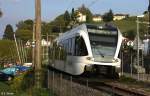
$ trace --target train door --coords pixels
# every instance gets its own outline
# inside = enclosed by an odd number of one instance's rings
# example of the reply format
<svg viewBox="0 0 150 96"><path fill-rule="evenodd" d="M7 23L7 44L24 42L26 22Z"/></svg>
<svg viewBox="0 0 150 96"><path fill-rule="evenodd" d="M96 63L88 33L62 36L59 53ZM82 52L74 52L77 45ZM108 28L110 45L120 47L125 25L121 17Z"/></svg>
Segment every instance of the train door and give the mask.
<svg viewBox="0 0 150 96"><path fill-rule="evenodd" d="M82 36L78 36L74 37L74 41L73 39L74 42L72 46L72 62L71 60L72 64L72 69L73 67L72 71L72 74L77 75L81 74L82 72L83 74L84 69L86 56L88 55L87 46L86 48L85 42Z"/></svg>
<svg viewBox="0 0 150 96"><path fill-rule="evenodd" d="M56 46L56 42L52 42L54 43L49 47L49 53L48 51L49 55L49 65L52 67L54 67L55 56L55 52L56 48L55 50Z"/></svg>
<svg viewBox="0 0 150 96"><path fill-rule="evenodd" d="M55 49L56 53L55 51L55 60L56 58L55 62L57 69L59 69L63 71L65 71L66 55L67 56L65 48L65 46L63 46L62 42L59 42L56 48Z"/></svg>
<svg viewBox="0 0 150 96"><path fill-rule="evenodd" d="M71 74L74 68L73 65L73 51L74 53L73 49L74 51L74 46L75 38L70 38L68 39L67 40L67 48L66 46L67 55L65 67L65 70L70 73L71 71Z"/></svg>
<svg viewBox="0 0 150 96"><path fill-rule="evenodd" d="M49 52L50 56L49 54L49 60L50 66L51 66L57 69L64 71L64 69L66 58L66 51L65 50L63 45L62 47L62 43L59 43L55 42L54 41L53 46L50 47Z"/></svg>

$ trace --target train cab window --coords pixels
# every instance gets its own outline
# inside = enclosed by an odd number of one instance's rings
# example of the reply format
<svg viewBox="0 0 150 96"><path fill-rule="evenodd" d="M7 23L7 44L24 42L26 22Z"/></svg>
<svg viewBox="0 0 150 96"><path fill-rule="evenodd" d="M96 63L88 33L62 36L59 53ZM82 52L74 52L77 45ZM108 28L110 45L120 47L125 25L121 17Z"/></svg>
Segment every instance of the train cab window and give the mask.
<svg viewBox="0 0 150 96"><path fill-rule="evenodd" d="M82 38L84 37L79 37L79 36L75 38L75 51L74 55L77 56L87 56L88 54L87 50L84 39Z"/></svg>

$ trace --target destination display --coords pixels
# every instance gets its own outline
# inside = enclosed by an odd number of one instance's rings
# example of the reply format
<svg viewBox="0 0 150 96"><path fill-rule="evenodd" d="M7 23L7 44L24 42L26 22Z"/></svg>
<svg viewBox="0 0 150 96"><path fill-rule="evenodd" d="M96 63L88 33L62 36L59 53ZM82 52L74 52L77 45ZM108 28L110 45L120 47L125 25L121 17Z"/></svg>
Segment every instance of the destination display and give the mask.
<svg viewBox="0 0 150 96"><path fill-rule="evenodd" d="M87 29L88 32L93 33L99 34L110 35L117 35L117 31L106 30L102 30L101 28L101 30L95 29Z"/></svg>

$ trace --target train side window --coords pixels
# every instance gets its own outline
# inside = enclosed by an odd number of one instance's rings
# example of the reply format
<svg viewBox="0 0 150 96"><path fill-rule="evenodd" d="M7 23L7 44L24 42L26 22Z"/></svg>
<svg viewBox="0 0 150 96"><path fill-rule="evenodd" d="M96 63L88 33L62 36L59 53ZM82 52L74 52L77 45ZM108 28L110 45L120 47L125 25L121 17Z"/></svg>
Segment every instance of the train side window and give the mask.
<svg viewBox="0 0 150 96"><path fill-rule="evenodd" d="M64 46L67 53L68 51L68 46L69 48L68 44L68 40L65 40L64 42Z"/></svg>
<svg viewBox="0 0 150 96"><path fill-rule="evenodd" d="M68 55L69 52L69 40L66 40L66 49Z"/></svg>
<svg viewBox="0 0 150 96"><path fill-rule="evenodd" d="M84 39L82 38L84 37L79 37L79 36L75 38L75 54L73 55L78 56L87 56L88 54L87 50Z"/></svg>
<svg viewBox="0 0 150 96"><path fill-rule="evenodd" d="M57 59L62 60L66 60L66 54L64 49L63 46L59 46L59 54L56 54L60 57Z"/></svg>
<svg viewBox="0 0 150 96"><path fill-rule="evenodd" d="M59 48L57 44L55 47L55 59L58 59L59 58L59 54L58 56L59 52Z"/></svg>
<svg viewBox="0 0 150 96"><path fill-rule="evenodd" d="M66 60L66 55L67 57L65 47L66 45L64 41L62 41L60 45L60 60Z"/></svg>
<svg viewBox="0 0 150 96"><path fill-rule="evenodd" d="M53 48L54 47L50 46L48 51L49 55L48 53L49 58L49 62L52 63L53 55Z"/></svg>
<svg viewBox="0 0 150 96"><path fill-rule="evenodd" d="M57 50L56 52L57 43L55 42L54 41L53 46L52 57L53 59L51 60L55 60L56 58L56 54Z"/></svg>
<svg viewBox="0 0 150 96"><path fill-rule="evenodd" d="M72 40L72 46L71 51L72 55L75 55L75 37L73 37Z"/></svg>
<svg viewBox="0 0 150 96"><path fill-rule="evenodd" d="M72 50L71 52L72 48L72 38L68 39L69 42L68 43L68 55L72 55Z"/></svg>

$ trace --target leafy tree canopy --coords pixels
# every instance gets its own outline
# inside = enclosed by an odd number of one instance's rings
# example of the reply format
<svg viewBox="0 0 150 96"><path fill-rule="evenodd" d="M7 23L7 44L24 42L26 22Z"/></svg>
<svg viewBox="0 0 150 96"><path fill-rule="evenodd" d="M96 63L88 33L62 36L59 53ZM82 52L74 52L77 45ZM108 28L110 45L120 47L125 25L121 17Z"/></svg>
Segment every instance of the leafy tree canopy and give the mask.
<svg viewBox="0 0 150 96"><path fill-rule="evenodd" d="M31 19L27 19L29 20L21 21L17 24L16 25L17 29L24 29L29 30L33 30L33 21Z"/></svg>
<svg viewBox="0 0 150 96"><path fill-rule="evenodd" d="M63 14L59 15L59 16L55 18L55 20L51 22L52 29L52 33L53 32L57 33L66 31L66 27L67 27L65 22L66 22L64 19L64 14Z"/></svg>
<svg viewBox="0 0 150 96"><path fill-rule="evenodd" d="M42 22L42 26L40 27L42 27L41 32L42 35L46 36L46 35L51 33L52 32L51 30L52 26L51 23Z"/></svg>
<svg viewBox="0 0 150 96"><path fill-rule="evenodd" d="M64 16L65 25L68 26L69 22L70 24L71 19L70 15L68 11L65 11Z"/></svg>
<svg viewBox="0 0 150 96"><path fill-rule="evenodd" d="M14 39L13 34L14 34L12 26L9 24L8 25L7 24L4 32L3 39L13 40Z"/></svg>
<svg viewBox="0 0 150 96"><path fill-rule="evenodd" d="M106 22L114 21L113 20L113 13L111 9L110 8L109 12L106 12L103 17L103 21Z"/></svg>
<svg viewBox="0 0 150 96"><path fill-rule="evenodd" d="M30 30L24 29L20 29L16 31L16 38L24 41L22 42L25 43L29 40L32 40L32 33L34 33Z"/></svg>
<svg viewBox="0 0 150 96"><path fill-rule="evenodd" d="M92 13L90 10L91 9L86 8L84 4L79 8L78 9L79 13L80 12L84 15L86 15L86 21L87 23L91 23L92 21L93 14Z"/></svg>
<svg viewBox="0 0 150 96"><path fill-rule="evenodd" d="M1 18L3 14L1 10L0 11L0 16Z"/></svg>
<svg viewBox="0 0 150 96"><path fill-rule="evenodd" d="M32 40L33 26L33 20L29 19L28 20L22 21L20 21L17 25L16 23L17 28L16 32L15 32L17 40L18 39L24 40L23 41L23 43L25 43L29 40Z"/></svg>
<svg viewBox="0 0 150 96"><path fill-rule="evenodd" d="M73 7L72 9L71 16L71 20L74 21L75 21L75 11Z"/></svg>

